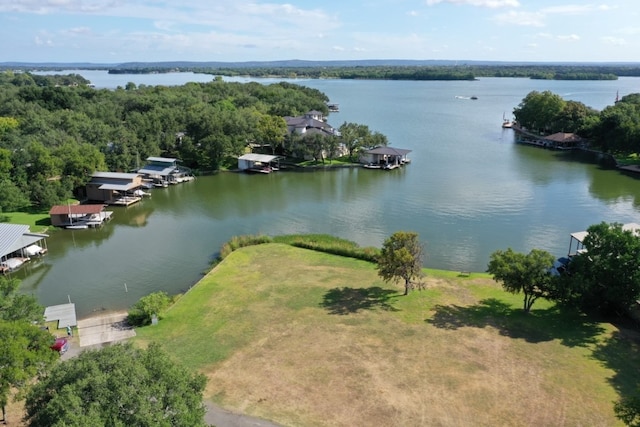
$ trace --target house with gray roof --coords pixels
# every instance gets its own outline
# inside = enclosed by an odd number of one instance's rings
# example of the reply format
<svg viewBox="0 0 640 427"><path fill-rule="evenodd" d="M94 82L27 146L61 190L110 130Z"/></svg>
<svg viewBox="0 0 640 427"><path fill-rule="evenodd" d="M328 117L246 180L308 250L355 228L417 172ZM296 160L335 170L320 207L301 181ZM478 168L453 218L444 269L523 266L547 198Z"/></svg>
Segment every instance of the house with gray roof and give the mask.
<svg viewBox="0 0 640 427"><path fill-rule="evenodd" d="M340 132L325 121L322 112L312 110L302 116L298 116L294 117L290 116L285 116L284 118L287 125L287 131L289 135L294 134L305 135L311 133L320 133L327 136L340 136Z"/></svg>
<svg viewBox="0 0 640 427"><path fill-rule="evenodd" d="M287 127L287 132L289 136L296 136L305 139L314 135L319 135L325 137L337 137L341 136L339 130L334 128L326 122L322 112L312 110L301 116L292 117L288 116L284 117ZM341 156L345 155L349 152L343 144L339 144L335 153L332 153L332 156ZM323 151L322 156L325 157L329 154Z"/></svg>

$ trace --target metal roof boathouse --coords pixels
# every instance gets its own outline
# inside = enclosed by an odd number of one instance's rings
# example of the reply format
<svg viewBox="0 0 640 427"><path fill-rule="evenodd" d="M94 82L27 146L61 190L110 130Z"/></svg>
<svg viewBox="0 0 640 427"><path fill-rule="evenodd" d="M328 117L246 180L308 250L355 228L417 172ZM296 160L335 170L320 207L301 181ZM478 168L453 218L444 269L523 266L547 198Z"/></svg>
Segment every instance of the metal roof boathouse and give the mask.
<svg viewBox="0 0 640 427"><path fill-rule="evenodd" d="M397 168L409 163L411 159L407 158L407 154L412 150L396 148L388 146L382 146L365 151L360 160L364 163L364 167L372 169L383 169L388 170Z"/></svg>
<svg viewBox="0 0 640 427"><path fill-rule="evenodd" d="M7 273L16 269L26 262L30 261L32 257L42 256L47 253L46 239L49 235L30 232L28 225L0 223L0 273Z"/></svg>
<svg viewBox="0 0 640 427"><path fill-rule="evenodd" d="M141 200L141 197L134 194L135 190L140 189L144 186L141 175L136 173L98 172L94 172L91 179L87 184L86 189L87 199L98 202L102 202L107 204L128 206Z"/></svg>

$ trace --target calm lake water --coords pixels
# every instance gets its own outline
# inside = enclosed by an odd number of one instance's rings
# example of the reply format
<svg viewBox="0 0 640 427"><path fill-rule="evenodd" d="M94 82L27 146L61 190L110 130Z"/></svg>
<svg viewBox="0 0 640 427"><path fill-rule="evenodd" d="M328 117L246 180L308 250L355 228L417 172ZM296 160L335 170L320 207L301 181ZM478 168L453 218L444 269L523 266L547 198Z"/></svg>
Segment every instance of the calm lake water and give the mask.
<svg viewBox="0 0 640 427"><path fill-rule="evenodd" d="M600 222L640 222L640 180L585 163L565 154L515 144L513 131L501 129L503 113L508 115L531 90L547 90L598 109L611 105L617 95L640 92L640 79L622 78L616 81L570 82L488 78L472 82L439 82L296 80L301 84L319 89L340 105L340 112L329 116L329 122L337 127L345 121L364 124L387 135L392 146L409 149L412 163L399 171L348 169L325 172L283 172L264 176L223 173L165 189L153 190L151 198L128 208L112 208L115 218L100 230L53 231L48 241L49 253L39 264L32 264L18 273L27 292L33 292L44 306L74 301L80 318L102 309L125 309L153 290L164 290L171 294L184 291L198 281L225 240L240 234L328 233L352 240L364 246L381 246L383 240L396 230L417 231L425 245L427 267L457 270L485 271L491 252L510 247L523 253L538 247L561 257L568 251L569 234ZM191 81L211 81L211 76L182 73L147 75L109 75L103 71L70 71L84 75L99 88L125 87L126 83L175 85ZM245 77L225 80L248 81ZM277 80L258 80L267 84Z"/></svg>

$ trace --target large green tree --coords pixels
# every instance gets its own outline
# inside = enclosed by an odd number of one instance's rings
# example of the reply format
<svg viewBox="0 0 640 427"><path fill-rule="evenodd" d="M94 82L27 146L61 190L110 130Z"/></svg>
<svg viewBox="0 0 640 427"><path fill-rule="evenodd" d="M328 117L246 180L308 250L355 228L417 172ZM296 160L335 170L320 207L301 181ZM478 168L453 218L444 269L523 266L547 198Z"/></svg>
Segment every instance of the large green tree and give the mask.
<svg viewBox="0 0 640 427"><path fill-rule="evenodd" d="M78 357L59 364L31 388L26 399L26 421L29 426L126 426L191 427L204 426L205 408L201 399L207 379L201 374L194 374L177 364L156 344L152 344L146 349L138 349L129 343L113 345L99 350L85 351Z"/></svg>
<svg viewBox="0 0 640 427"><path fill-rule="evenodd" d="M340 137L342 142L345 146L349 154L349 158L353 160L358 151L364 146L365 140L369 137L370 133L368 126L349 122L345 122L339 127Z"/></svg>
<svg viewBox="0 0 640 427"><path fill-rule="evenodd" d="M43 314L44 310L33 295L21 293L18 290L20 283L18 279L6 276L0 276L0 319L11 321L24 321L30 323L40 323L43 319Z"/></svg>
<svg viewBox="0 0 640 427"><path fill-rule="evenodd" d="M414 232L399 231L394 233L384 241L378 260L377 268L379 276L386 281L392 281L396 282L402 280L405 288L404 295L408 294L409 290L415 286L415 280L422 277L422 261L423 249L418 234Z"/></svg>
<svg viewBox="0 0 640 427"><path fill-rule="evenodd" d="M515 294L520 293L524 294L523 303L523 308L526 313L530 312L531 307L538 298L549 298L553 289L553 276L548 272L554 261L554 256L544 250L534 249L527 254L515 252L509 247L506 251L498 250L491 254L487 270L493 277L495 281L500 282L505 290Z"/></svg>
<svg viewBox="0 0 640 427"><path fill-rule="evenodd" d="M583 244L586 251L573 257L569 265L569 274L562 275L559 299L574 304L583 309L589 311L595 310L608 315L626 315L629 309L640 297L640 237L631 230L624 230L622 224L614 223L610 224L603 222L592 226L587 229L588 235L583 239Z"/></svg>
<svg viewBox="0 0 640 427"><path fill-rule="evenodd" d="M284 118L265 114L260 116L257 127L257 132L256 137L258 142L261 144L270 146L273 154L275 154L276 150L281 150L284 142L287 131L287 125Z"/></svg>
<svg viewBox="0 0 640 427"><path fill-rule="evenodd" d="M31 323L21 320L8 321L1 318L0 323L0 406L2 406L3 419L6 423L5 408L11 394L12 387L21 391L32 378L47 371L52 364L59 358L58 354L50 349L53 339L50 333Z"/></svg>
<svg viewBox="0 0 640 427"><path fill-rule="evenodd" d="M57 356L49 347L52 343L52 337L50 333L41 329L38 325L43 319L43 307L37 303L35 297L18 292L20 281L15 278L0 276L0 406L2 406L3 420L6 420L5 408L12 388L22 389L31 378L47 369L56 360Z"/></svg>
<svg viewBox="0 0 640 427"><path fill-rule="evenodd" d="M542 131L546 133L554 132L558 130L558 121L561 114L565 108L566 102L560 96L549 91L537 92L539 91L533 91L528 94L514 110L514 116L519 123L524 127L536 131Z"/></svg>

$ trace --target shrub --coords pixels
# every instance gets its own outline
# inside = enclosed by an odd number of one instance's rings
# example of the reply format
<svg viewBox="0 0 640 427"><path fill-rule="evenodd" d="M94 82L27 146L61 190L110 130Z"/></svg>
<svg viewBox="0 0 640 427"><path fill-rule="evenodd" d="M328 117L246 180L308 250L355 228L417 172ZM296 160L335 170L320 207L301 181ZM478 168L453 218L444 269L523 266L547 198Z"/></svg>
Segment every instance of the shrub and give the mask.
<svg viewBox="0 0 640 427"><path fill-rule="evenodd" d="M279 236L274 238L274 242L287 244L298 247L332 254L342 256L349 257L376 263L380 252L379 248L369 247L361 247L356 243L345 239L323 234L310 234L308 235L293 235Z"/></svg>
<svg viewBox="0 0 640 427"><path fill-rule="evenodd" d="M271 243L272 241L271 237L263 235L245 235L241 236L235 236L231 238L228 242L223 245L220 251L219 260L226 258L229 254L238 249L244 247L268 243Z"/></svg>
<svg viewBox="0 0 640 427"><path fill-rule="evenodd" d="M130 325L135 326L143 326L151 324L153 315L156 314L160 319L162 313L169 307L171 300L167 293L163 291L158 291L143 297L129 310L127 320Z"/></svg>

